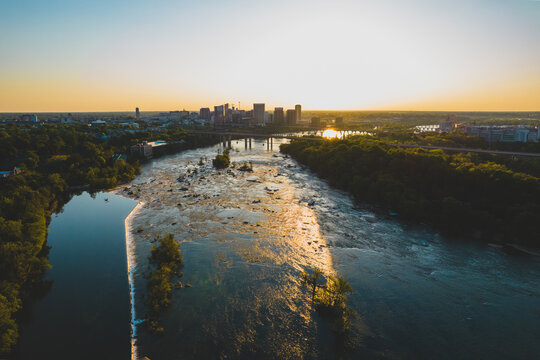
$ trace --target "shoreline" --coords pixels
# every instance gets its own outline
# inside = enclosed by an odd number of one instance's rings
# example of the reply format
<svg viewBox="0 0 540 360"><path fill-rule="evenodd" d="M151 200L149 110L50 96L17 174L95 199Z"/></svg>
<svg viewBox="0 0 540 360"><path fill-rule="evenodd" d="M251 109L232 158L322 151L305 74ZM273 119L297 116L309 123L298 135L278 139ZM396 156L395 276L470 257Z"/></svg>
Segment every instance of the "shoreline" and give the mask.
<svg viewBox="0 0 540 360"><path fill-rule="evenodd" d="M136 342L137 330L137 325L141 322L136 319L135 300L134 270L136 266L135 263L135 247L131 232L132 222L132 218L146 203L141 201L137 203L137 204L125 219L126 254L127 263L128 279L130 290L130 301L131 323L131 360L137 360L138 358Z"/></svg>

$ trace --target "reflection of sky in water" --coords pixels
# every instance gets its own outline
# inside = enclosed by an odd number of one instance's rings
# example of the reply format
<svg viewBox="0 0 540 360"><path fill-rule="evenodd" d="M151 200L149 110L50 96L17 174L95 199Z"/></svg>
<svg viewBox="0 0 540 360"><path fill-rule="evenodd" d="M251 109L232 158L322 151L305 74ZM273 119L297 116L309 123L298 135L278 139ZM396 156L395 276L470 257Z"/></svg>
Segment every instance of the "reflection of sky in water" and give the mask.
<svg viewBox="0 0 540 360"><path fill-rule="evenodd" d="M144 273L148 271L147 258L153 235L172 232L180 242L185 261L183 282L194 286L174 291L172 307L163 314L164 336L154 337L142 331L139 339L140 353L154 359L169 359L172 355L184 358L302 358L327 358L335 352L354 358L360 356L435 357L441 353L464 357L489 354L493 357L538 351L539 347L534 338L539 329L539 293L536 283L540 274L537 261L511 258L485 247L446 240L423 228L410 228L356 207L347 195L332 189L293 161L277 153L279 140L274 139L272 152L263 140L253 140L251 149L244 150L244 141L233 141L232 162L253 161L254 173L216 171L211 168L211 160L219 147L195 150L157 160L145 166L141 175L134 182L140 186L141 199L148 203L133 219L134 228L141 226L145 231L135 234L138 269L135 275L138 313L144 313ZM311 313L308 296L299 285L298 274L302 268L315 266L344 275L357 291L351 297L351 304L360 315L350 339L345 344L335 341L326 323ZM203 167L197 164L201 156L209 159ZM176 180L180 174L186 177L181 183ZM198 168L197 174L186 172Z"/></svg>

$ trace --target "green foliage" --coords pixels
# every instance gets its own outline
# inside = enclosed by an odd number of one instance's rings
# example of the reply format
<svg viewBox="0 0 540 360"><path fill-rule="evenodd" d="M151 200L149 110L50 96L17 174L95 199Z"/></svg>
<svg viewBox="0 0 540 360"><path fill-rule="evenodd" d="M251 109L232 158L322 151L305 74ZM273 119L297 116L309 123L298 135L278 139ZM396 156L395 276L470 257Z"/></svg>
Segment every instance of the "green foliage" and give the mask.
<svg viewBox="0 0 540 360"><path fill-rule="evenodd" d="M24 297L41 281L45 270L49 268L46 243L47 229L51 214L69 200L71 189L84 186L93 191L110 188L129 181L140 172L140 164L132 159L113 161L113 154L127 153L130 145L146 140L164 139L171 144L159 151L170 153L202 145L215 144L216 138L188 135L180 127L158 132L121 133L113 126L104 127L98 131L87 126L46 125L35 128L27 128L17 125L5 125L0 132L0 170L8 170L16 166L22 169L22 174L0 179L0 353L9 352L17 341L18 331L15 317ZM104 140L103 135L109 136Z"/></svg>
<svg viewBox="0 0 540 360"><path fill-rule="evenodd" d="M218 169L222 169L227 168L230 164L230 159L229 152L230 151L226 150L222 154L218 154L212 162L214 167Z"/></svg>
<svg viewBox="0 0 540 360"><path fill-rule="evenodd" d="M310 273L304 269L300 275L302 284L310 288L312 303L317 311L322 315L329 318L332 322L334 331L342 333L350 329L352 325L351 319L356 317L356 313L347 306L347 294L353 291L352 287L343 277L332 275L326 276L326 284L322 285L324 274L320 269L316 268Z"/></svg>
<svg viewBox="0 0 540 360"><path fill-rule="evenodd" d="M147 299L147 303L149 310L149 316L150 320L149 325L150 330L156 333L162 333L164 328L157 326L157 320L160 311L166 308L170 305L172 286L172 278L183 264L183 259L179 246L175 241L173 235L169 233L162 238L156 238L160 245L152 247L150 258L150 263L157 267L151 274L147 284L148 292Z"/></svg>
<svg viewBox="0 0 540 360"><path fill-rule="evenodd" d="M444 232L469 237L473 235L490 241L505 240L531 246L540 246L534 224L540 222L540 178L534 174L536 167L515 159L511 167L499 157L486 155L466 154L447 154L440 150L427 150L416 148L401 148L388 145L392 140L382 137L357 137L349 139L319 142L300 140L281 146L281 151L292 156L300 162L307 165L320 176L328 180L331 185L349 191L359 201L373 204L381 208L397 212L402 219L427 223ZM457 137L451 136L452 141L462 141ZM524 170L532 170L528 172L516 171L511 168Z"/></svg>
<svg viewBox="0 0 540 360"><path fill-rule="evenodd" d="M321 285L320 282L322 279L323 273L320 269L316 268L311 272L311 275L308 271L304 270L303 270L300 275L302 284L307 286L311 288L312 296L312 303L314 302L317 290Z"/></svg>
<svg viewBox="0 0 540 360"><path fill-rule="evenodd" d="M159 246L153 246L151 252L150 263L159 267L164 267L177 268L183 264L183 260L181 255L181 251L178 244L174 240L173 235L169 233L162 238L158 238Z"/></svg>
<svg viewBox="0 0 540 360"><path fill-rule="evenodd" d="M315 301L315 307L322 315L331 317L333 324L333 330L339 333L347 332L352 326L352 318L356 317L356 312L347 306L347 293L353 292L353 290L349 283L344 278L337 276L329 275L325 286L318 291Z"/></svg>
<svg viewBox="0 0 540 360"><path fill-rule="evenodd" d="M237 169L241 171L252 172L253 170L253 165L251 161L250 161L242 164L242 165Z"/></svg>
<svg viewBox="0 0 540 360"><path fill-rule="evenodd" d="M18 329L17 324L12 316L20 307L21 302L19 297L18 286L3 280L0 284L0 353L8 353L16 343L18 338Z"/></svg>

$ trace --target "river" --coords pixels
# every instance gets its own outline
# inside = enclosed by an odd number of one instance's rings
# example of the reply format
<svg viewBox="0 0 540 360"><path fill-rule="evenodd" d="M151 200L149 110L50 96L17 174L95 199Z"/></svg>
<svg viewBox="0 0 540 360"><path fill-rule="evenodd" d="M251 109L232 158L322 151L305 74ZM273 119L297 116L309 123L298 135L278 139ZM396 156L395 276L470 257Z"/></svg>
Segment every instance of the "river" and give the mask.
<svg viewBox="0 0 540 360"><path fill-rule="evenodd" d="M132 244L133 289L137 321L136 357L148 356L151 360L170 359L340 358L453 359L483 359L534 358L540 354L540 343L537 338L540 331L540 262L535 258L510 256L486 245L446 238L426 227L403 224L392 218L371 213L369 206L356 205L348 195L332 188L291 159L278 153L279 140L275 140L271 150L263 140L253 140L252 148L246 149L243 141L233 141L232 162L253 162L253 172L214 170L210 162L221 146L193 150L151 161L132 183L116 192L144 203L130 219L129 228ZM149 334L144 322L146 279L150 271L148 257L154 237L171 232L180 243L185 263L181 282L189 286L173 290L171 306L161 316L164 335ZM347 336L336 336L329 321L312 310L308 292L300 284L299 271L319 266L325 273L343 275L355 289L348 304L359 314Z"/></svg>
<svg viewBox="0 0 540 360"><path fill-rule="evenodd" d="M135 206L136 202L126 198L106 193L98 193L93 196L87 193L73 197L64 207L62 212L53 215L49 229L47 243L50 247L49 260L52 268L46 272L45 282L50 284L50 289L42 299L36 299L34 304L25 307L21 327L21 333L17 357L24 360L45 359L109 359L114 360L130 358L130 317L128 276L126 264L126 248L124 219Z"/></svg>
<svg viewBox="0 0 540 360"><path fill-rule="evenodd" d="M293 160L278 153L279 139L270 148L263 140L253 140L251 149L243 141L233 141L232 162L253 162L253 172L215 170L210 162L221 146L192 150L155 160L145 165L141 174L133 182L110 193L76 195L51 221L48 238L51 268L44 279L52 286L45 296L26 309L22 320L19 359L130 359L130 333L134 337L133 357L152 359L346 359L369 358L409 359L538 359L540 324L540 263L537 258L512 256L483 244L446 238L426 227L403 224L388 216L375 215L368 206L355 204L347 194L333 189ZM146 278L151 270L147 260L155 237L170 232L180 244L185 263L181 288L173 290L171 306L160 316L164 335L150 334L145 323ZM300 284L300 270L316 268L345 277L355 290L349 297L349 304L358 315L346 336L337 336L330 321L312 310L308 291Z"/></svg>

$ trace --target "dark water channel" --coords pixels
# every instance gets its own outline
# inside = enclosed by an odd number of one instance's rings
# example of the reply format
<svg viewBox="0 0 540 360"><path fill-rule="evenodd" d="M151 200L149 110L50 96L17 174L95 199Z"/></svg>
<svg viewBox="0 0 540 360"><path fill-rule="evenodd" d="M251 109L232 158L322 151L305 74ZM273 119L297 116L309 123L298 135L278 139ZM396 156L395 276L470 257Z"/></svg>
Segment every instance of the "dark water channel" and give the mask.
<svg viewBox="0 0 540 360"><path fill-rule="evenodd" d="M130 323L129 290L126 260L126 247L124 219L137 203L132 200L108 193L99 193L92 197L87 193L72 198L61 213L53 216L49 229L48 244L51 248L48 260L53 268L47 271L45 279L53 283L46 297L34 303L21 328L20 351L20 359L28 360L41 359L130 359L131 348L130 341Z"/></svg>

